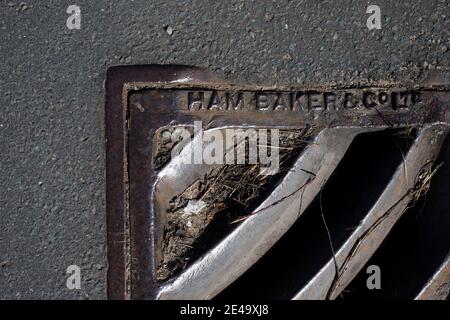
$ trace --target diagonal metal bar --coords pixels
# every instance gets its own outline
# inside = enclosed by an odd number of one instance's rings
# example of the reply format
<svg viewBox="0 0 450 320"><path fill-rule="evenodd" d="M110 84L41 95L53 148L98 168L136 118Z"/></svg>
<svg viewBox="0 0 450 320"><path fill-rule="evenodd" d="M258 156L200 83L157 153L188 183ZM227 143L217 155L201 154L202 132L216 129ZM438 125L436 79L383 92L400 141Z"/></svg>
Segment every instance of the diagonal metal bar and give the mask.
<svg viewBox="0 0 450 320"><path fill-rule="evenodd" d="M310 281L307 285L296 294L293 299L335 299L367 262L416 195L418 184L425 182L417 178L430 179L424 172L425 167L432 164L439 152L443 141L448 131L448 124L436 124L427 126L420 130L419 134L406 157L403 164L399 165L393 178L377 201L364 219L338 251L335 258L340 273L336 276L336 269L332 257L327 263Z"/></svg>
<svg viewBox="0 0 450 320"><path fill-rule="evenodd" d="M173 156L171 161L159 172L153 188L152 197L152 204L154 207L154 212L159 212L159 226L165 226L165 214L168 210L170 200L175 196L180 194L196 181L200 179L215 169L220 168L222 164L194 164L195 156L196 150L202 150L203 139L201 134L195 133L191 142L184 146L180 146L181 151L177 156ZM163 228L156 228L156 247L161 248L161 234L157 233ZM225 136L225 128L215 128L205 131L211 133L218 130L221 134L221 136ZM234 152L233 148L225 150L223 162L225 163L227 152ZM157 262L160 258L160 254L159 250L155 250L155 257ZM241 154L243 152L240 148Z"/></svg>
<svg viewBox="0 0 450 320"><path fill-rule="evenodd" d="M414 300L445 300L449 296L450 292L450 254L441 265L436 273L430 279L422 290L417 296Z"/></svg>
<svg viewBox="0 0 450 320"><path fill-rule="evenodd" d="M313 143L304 150L290 172L288 172L279 185L267 199L239 226L220 243L197 261L171 282L160 288L157 299L208 299L213 297L235 280L268 251L272 246L292 225L316 196L325 182L339 163L356 134L367 131L367 128L336 128L334 129L325 129L318 134Z"/></svg>

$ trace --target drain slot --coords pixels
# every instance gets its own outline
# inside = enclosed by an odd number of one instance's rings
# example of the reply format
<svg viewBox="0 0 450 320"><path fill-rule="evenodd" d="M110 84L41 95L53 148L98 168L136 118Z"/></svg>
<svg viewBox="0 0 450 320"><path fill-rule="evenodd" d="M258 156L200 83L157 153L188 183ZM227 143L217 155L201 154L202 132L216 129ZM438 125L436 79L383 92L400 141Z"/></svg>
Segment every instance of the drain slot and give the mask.
<svg viewBox="0 0 450 320"><path fill-rule="evenodd" d="M343 293L342 298L346 300L357 299L414 299L428 281L438 269L449 253L450 243L450 238L448 234L450 223L448 212L450 205L448 177L450 173L450 164L444 160L449 158L450 150L450 139L447 139L434 165L442 164L433 178L429 192L417 202L414 207L408 209L376 252ZM381 290L368 290L366 286L367 275L365 271L369 265L379 265L381 272Z"/></svg>
<svg viewBox="0 0 450 320"><path fill-rule="evenodd" d="M333 246L337 251L378 198L403 158L414 139L415 132L406 130L386 130L381 132L361 134L354 141L341 162L322 190L322 204L324 216L330 231ZM254 297L259 299L289 299L315 275L318 271L331 257L330 245L324 224L321 215L319 194L310 206L294 225L266 255L229 287L220 294L217 299Z"/></svg>

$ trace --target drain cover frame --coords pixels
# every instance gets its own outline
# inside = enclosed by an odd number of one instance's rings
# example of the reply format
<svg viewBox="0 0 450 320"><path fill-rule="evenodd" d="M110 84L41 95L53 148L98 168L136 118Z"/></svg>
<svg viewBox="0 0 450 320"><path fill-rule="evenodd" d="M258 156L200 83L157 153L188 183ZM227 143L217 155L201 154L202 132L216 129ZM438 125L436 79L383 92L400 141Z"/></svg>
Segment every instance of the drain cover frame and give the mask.
<svg viewBox="0 0 450 320"><path fill-rule="evenodd" d="M182 66L145 65L141 66L121 66L109 68L107 73L105 106L106 176L107 245L108 261L107 291L109 299L156 299L161 285L155 281L154 272L155 261L154 222L150 195L156 172L151 161L152 139L151 134L160 128L173 123L182 124L200 120L210 128L233 126L258 126L276 128L315 126L321 129L329 127L360 127L365 129L410 126L434 123L449 123L450 113L444 106L449 102L448 78L440 76L432 76L423 85L411 84L396 85L385 83L346 86L332 85L325 87L280 87L237 85L224 82L211 73L199 68ZM393 99L407 105L389 103L387 99ZM358 106L353 105L352 97L358 97ZM133 95L141 95L134 102L129 98ZM418 103L429 108L412 108ZM381 112L372 103L383 105ZM144 101L144 106L136 105L136 101ZM150 97L150 91L159 93ZM204 100L199 104L199 96Z"/></svg>

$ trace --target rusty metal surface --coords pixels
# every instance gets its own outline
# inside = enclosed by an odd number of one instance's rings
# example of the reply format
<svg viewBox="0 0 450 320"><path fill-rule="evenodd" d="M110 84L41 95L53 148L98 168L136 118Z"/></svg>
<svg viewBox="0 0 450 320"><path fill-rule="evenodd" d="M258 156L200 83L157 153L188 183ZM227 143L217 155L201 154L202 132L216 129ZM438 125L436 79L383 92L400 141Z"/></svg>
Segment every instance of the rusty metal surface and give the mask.
<svg viewBox="0 0 450 320"><path fill-rule="evenodd" d="M128 220L127 175L127 165L128 151L126 146L127 136L126 127L127 109L124 105L123 89L125 84L140 81L173 81L189 77L193 77L206 80L213 80L212 76L198 69L186 67L139 66L109 68L106 85L105 114L105 130L107 155L106 188L107 233L108 275L108 298L119 299L129 296L129 268L129 253L124 246L129 246L130 226ZM140 256L145 267L151 272L152 268L148 262L150 258L146 256ZM148 222L144 225L144 231L140 231L145 234L145 226L149 226ZM144 235L142 239L147 239L148 235ZM149 273L146 268L144 275Z"/></svg>
<svg viewBox="0 0 450 320"><path fill-rule="evenodd" d="M208 72L196 68L180 66L126 66L109 68L106 86L106 107L105 111L107 162L107 216L108 238L108 297L114 299L141 299L212 298L236 279L264 254L288 229L318 193L326 180L346 151L354 136L359 133L395 128L417 127L420 132L415 144L384 193L363 222L338 253L341 265L361 234L376 223L382 211L399 201L406 207L410 198L402 198L407 190L413 187L424 164L432 162L439 151L450 116L448 84L445 76L430 75L427 83L403 83L353 84L348 86L270 87L224 83ZM174 158L165 167L156 170L151 160L154 147L154 134L162 127L170 125L189 125L195 120L202 120L205 130L216 130L229 127L265 127L297 129L312 126L316 142L304 149L290 173L286 174L283 181L259 207L266 208L302 184L309 177L306 173L295 169L308 167L307 172L314 172L316 179L305 188L302 202L293 201L253 215L209 251L179 274L162 283L155 280L155 267L164 212L170 199L209 169L205 166L190 168L180 166ZM310 286L302 289L296 298L328 298L329 286L333 287L329 298L335 298L362 266L377 246L371 239L369 248L364 248L364 255L345 264L346 269L351 265L355 272L346 273L344 269L336 282L331 260L319 274L324 280L318 276L311 280ZM375 232L378 242L382 241L402 211L400 206L394 218ZM302 294L311 289L318 294ZM405 175L406 166L409 175Z"/></svg>

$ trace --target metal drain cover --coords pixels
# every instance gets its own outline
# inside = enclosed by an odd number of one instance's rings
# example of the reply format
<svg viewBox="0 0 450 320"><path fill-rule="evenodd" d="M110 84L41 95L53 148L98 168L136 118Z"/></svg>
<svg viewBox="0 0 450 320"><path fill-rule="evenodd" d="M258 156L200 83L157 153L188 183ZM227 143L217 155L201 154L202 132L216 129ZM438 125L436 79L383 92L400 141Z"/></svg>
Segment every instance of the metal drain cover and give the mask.
<svg viewBox="0 0 450 320"><path fill-rule="evenodd" d="M204 70L190 67L146 65L110 67L107 74L105 115L106 127L107 173L108 295L111 299L210 299L222 292L250 268L286 233L318 195L342 159L355 137L361 134L389 129L408 134L415 130L414 140L391 179L358 226L304 285L296 289L293 299L335 299L347 286L370 258L405 211L427 187L434 172L432 165L447 134L450 118L448 78L435 76L420 84L402 84L380 83L368 85L293 87L272 87L226 83ZM433 282L427 285L428 290L448 281L448 259ZM269 158L277 163L275 172L266 173L271 163L258 163L262 158L260 147ZM207 160L203 156L207 144L219 140L223 148L215 148ZM256 134L256 162L251 162L250 141ZM231 133L245 133L242 141L226 138ZM241 142L244 146L242 152L234 150ZM424 290L423 296L433 294ZM237 162L240 154L244 161Z"/></svg>

